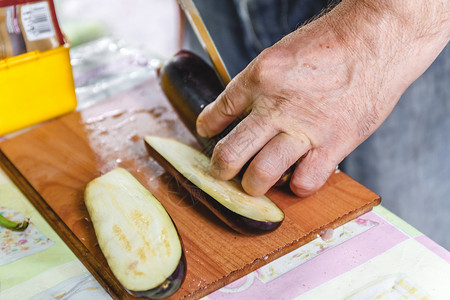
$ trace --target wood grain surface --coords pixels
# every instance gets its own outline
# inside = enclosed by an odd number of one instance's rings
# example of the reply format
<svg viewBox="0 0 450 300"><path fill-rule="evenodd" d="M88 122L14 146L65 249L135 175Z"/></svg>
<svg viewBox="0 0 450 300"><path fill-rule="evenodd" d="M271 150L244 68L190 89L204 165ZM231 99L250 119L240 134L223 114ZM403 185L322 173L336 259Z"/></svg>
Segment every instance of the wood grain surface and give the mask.
<svg viewBox="0 0 450 300"><path fill-rule="evenodd" d="M212 292L312 240L324 229L337 227L368 211L380 202L380 197L341 172L332 175L323 188L317 193L307 198L298 198L287 190L271 189L267 195L287 214L283 224L273 232L261 236L242 235L231 230L181 187L147 152L143 140L144 135L154 135L171 137L198 148L194 139L174 113L154 77L135 88L82 111L69 114L0 143L0 162L10 176L85 265L114 298L136 298L123 288L111 272L97 243L96 236L84 203L83 195L86 184L93 179L119 166L128 170L161 201L173 219L181 235L187 260L187 276L180 289L172 298L199 298Z"/></svg>

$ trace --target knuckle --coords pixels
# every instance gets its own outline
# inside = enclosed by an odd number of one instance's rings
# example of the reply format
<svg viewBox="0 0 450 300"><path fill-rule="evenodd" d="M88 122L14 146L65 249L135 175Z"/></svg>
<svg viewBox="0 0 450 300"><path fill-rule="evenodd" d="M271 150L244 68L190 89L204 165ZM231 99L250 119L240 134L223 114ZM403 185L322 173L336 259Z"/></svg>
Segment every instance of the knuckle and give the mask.
<svg viewBox="0 0 450 300"><path fill-rule="evenodd" d="M269 84L274 78L270 75L273 73L274 67L276 64L277 58L273 55L273 51L268 48L261 52L255 60L252 66L252 72L254 81L262 85Z"/></svg>
<svg viewBox="0 0 450 300"><path fill-rule="evenodd" d="M286 78L286 71L292 69L292 65L294 65L295 61L293 61L292 54L287 50L282 47L269 47L262 51L253 62L252 65L251 71L254 75L253 80L263 86L268 84L268 87L272 87L276 85L281 81Z"/></svg>
<svg viewBox="0 0 450 300"><path fill-rule="evenodd" d="M269 77L269 73L264 70L266 69L263 65L265 64L261 63L257 63L255 67L255 72L253 78L254 82L258 85L264 87L271 83L271 79Z"/></svg>
<svg viewBox="0 0 450 300"><path fill-rule="evenodd" d="M220 140L217 144L214 150L213 159L216 165L217 164L225 168L230 169L236 169L238 166L238 158L235 152L230 145L230 144L224 142L224 140Z"/></svg>
<svg viewBox="0 0 450 300"><path fill-rule="evenodd" d="M273 171L274 167L271 163L267 162L263 162L263 163L259 162L252 165L252 169L251 170L252 172L254 177L258 179L258 181L263 182L269 182L274 181L278 178L275 178L273 175L272 169Z"/></svg>
<svg viewBox="0 0 450 300"><path fill-rule="evenodd" d="M222 97L220 102L218 103L219 105L218 109L219 113L226 117L234 117L236 114L236 106L233 101L231 96L230 93L224 93Z"/></svg>

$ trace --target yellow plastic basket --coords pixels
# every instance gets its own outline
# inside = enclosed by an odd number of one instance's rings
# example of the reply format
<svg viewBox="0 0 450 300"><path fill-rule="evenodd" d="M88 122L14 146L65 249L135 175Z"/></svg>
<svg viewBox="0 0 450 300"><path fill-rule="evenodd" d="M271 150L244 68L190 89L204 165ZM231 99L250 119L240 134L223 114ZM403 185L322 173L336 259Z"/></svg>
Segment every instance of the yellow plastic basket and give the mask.
<svg viewBox="0 0 450 300"><path fill-rule="evenodd" d="M49 50L43 52L35 51L6 59L0 61L0 136L55 117L74 110L77 104L76 99L72 72L69 54L69 45L68 44Z"/></svg>

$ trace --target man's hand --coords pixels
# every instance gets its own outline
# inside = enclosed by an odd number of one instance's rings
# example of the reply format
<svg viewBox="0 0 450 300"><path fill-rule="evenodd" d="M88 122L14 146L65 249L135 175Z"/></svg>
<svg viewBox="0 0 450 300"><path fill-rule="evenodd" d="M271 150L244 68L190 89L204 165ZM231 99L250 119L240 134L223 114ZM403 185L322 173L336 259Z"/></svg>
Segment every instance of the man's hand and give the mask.
<svg viewBox="0 0 450 300"><path fill-rule="evenodd" d="M416 0L406 2L396 0L374 1L345 0L329 13L287 36L278 43L262 52L248 67L233 79L216 101L206 107L197 120L197 129L200 135L212 136L220 132L230 123L239 117L245 117L226 137L217 144L212 157L211 172L220 179L227 180L235 176L249 159L254 157L243 177L242 184L245 191L252 195L264 194L292 164L297 164L290 185L292 191L299 196L306 196L316 191L323 185L339 163L354 149L376 130L390 113L406 88L425 71L449 40L449 19L450 5L448 0L438 0L431 2Z"/></svg>

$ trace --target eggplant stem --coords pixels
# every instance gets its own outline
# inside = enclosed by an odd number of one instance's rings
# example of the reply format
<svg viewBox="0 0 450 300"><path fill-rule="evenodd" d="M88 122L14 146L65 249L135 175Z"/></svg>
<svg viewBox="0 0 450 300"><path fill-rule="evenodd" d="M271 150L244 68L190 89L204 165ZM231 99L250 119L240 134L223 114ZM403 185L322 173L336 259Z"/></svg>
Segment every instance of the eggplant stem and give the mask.
<svg viewBox="0 0 450 300"><path fill-rule="evenodd" d="M24 219L22 222L16 222L9 220L2 215L0 213L0 227L4 227L11 230L16 231L23 231L28 227L29 223L29 218Z"/></svg>

